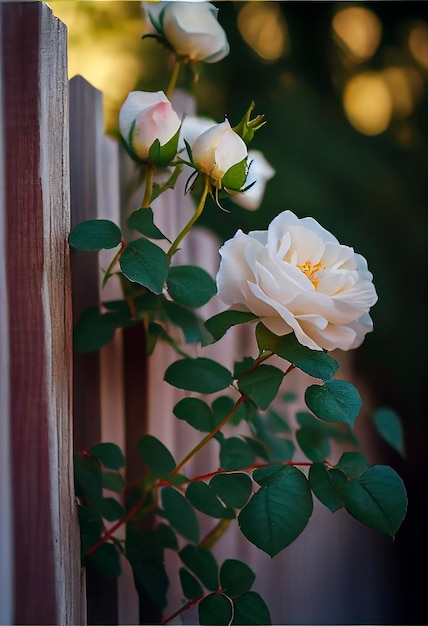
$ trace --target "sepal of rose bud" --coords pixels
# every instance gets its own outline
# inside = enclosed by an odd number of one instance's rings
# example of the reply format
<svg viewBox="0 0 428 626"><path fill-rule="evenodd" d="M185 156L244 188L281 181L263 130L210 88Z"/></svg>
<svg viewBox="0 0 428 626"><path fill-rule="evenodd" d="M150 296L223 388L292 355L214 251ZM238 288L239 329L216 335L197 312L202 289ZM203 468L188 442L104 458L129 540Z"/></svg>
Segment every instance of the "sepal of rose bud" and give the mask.
<svg viewBox="0 0 428 626"><path fill-rule="evenodd" d="M248 210L257 210L260 206L262 202L265 190L266 184L276 173L274 169L266 159L261 151L255 150L250 150L248 154L248 160L249 166L246 181L246 188L241 192L230 196L234 203Z"/></svg>
<svg viewBox="0 0 428 626"><path fill-rule="evenodd" d="M245 142L248 145L254 137L254 133L262 127L266 122L265 115L257 115L254 119L250 120L251 114L255 107L254 101L252 101L247 111L241 120L233 129Z"/></svg>

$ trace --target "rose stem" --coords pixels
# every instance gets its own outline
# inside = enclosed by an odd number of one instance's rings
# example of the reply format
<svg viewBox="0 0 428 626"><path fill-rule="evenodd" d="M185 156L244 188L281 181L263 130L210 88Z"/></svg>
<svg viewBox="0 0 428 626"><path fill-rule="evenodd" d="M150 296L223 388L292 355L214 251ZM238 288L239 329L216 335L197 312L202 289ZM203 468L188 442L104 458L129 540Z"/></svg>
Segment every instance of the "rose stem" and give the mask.
<svg viewBox="0 0 428 626"><path fill-rule="evenodd" d="M204 188L198 205L196 209L194 214L190 220L185 226L172 244L167 254L169 261L172 257L176 251L179 245L182 240L191 229L194 224L200 216L202 214L210 187L209 177L205 175L204 180Z"/></svg>
<svg viewBox="0 0 428 626"><path fill-rule="evenodd" d="M146 175L146 182L144 196L140 208L144 209L146 208L150 208L151 196L152 198L153 184L154 172L156 168L153 164L149 163L147 166Z"/></svg>
<svg viewBox="0 0 428 626"><path fill-rule="evenodd" d="M176 58L170 79L170 81L168 87L165 93L168 99L171 99L171 97L176 85L181 68L183 63Z"/></svg>
<svg viewBox="0 0 428 626"><path fill-rule="evenodd" d="M220 423L197 444L182 460L175 468L172 472L171 476L177 475L183 466L201 449L213 438L230 419L235 413L239 407L245 400L247 396L241 395L230 412L226 416Z"/></svg>

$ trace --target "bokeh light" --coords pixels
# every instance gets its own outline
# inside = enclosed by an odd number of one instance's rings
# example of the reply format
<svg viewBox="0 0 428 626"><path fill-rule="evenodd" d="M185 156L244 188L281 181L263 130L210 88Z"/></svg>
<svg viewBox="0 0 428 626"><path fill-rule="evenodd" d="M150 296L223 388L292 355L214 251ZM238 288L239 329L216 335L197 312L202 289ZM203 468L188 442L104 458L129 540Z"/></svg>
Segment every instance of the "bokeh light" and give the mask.
<svg viewBox="0 0 428 626"><path fill-rule="evenodd" d="M277 3L273 2L247 2L242 8L238 15L238 28L243 38L250 47L263 59L269 61L273 61L281 57L289 51L289 41L287 25L279 7Z"/></svg>
<svg viewBox="0 0 428 626"><path fill-rule="evenodd" d="M424 22L419 22L410 30L408 42L409 49L415 60L428 70L428 25Z"/></svg>
<svg viewBox="0 0 428 626"><path fill-rule="evenodd" d="M384 76L380 73L372 72L363 72L351 78L346 85L343 94L343 103L346 115L349 121L355 129L364 134L369 135L377 135L385 131L388 127L392 117L393 111L393 102L391 94Z"/></svg>
<svg viewBox="0 0 428 626"><path fill-rule="evenodd" d="M376 51L380 43L382 32L382 27L380 21L373 11L362 7L352 6L340 10L333 16L332 26L335 37L348 56L355 62L359 63L370 59Z"/></svg>

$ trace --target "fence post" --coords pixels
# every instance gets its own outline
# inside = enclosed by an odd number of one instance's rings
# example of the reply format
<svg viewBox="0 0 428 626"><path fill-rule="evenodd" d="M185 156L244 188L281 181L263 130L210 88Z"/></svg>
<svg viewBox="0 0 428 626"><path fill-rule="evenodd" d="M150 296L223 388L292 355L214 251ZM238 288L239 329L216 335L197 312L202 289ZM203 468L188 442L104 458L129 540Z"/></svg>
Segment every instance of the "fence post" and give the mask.
<svg viewBox="0 0 428 626"><path fill-rule="evenodd" d="M68 116L66 29L45 3L11 2L0 4L1 54L3 84L4 172L4 237L6 244L4 291L7 295L8 318L7 371L1 373L8 382L9 399L6 413L1 416L9 422L12 483L14 624L84 624L78 530L72 473L71 390L71 310L69 260L67 240L69 229Z"/></svg>

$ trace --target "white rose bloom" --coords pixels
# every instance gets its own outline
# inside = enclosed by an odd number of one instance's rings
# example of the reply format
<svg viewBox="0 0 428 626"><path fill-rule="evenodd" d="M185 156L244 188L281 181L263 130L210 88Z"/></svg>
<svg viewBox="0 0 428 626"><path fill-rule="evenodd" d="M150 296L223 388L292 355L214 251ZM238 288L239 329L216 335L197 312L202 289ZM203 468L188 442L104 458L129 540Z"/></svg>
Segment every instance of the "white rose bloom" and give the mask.
<svg viewBox="0 0 428 626"><path fill-rule="evenodd" d="M153 19L159 33L164 35L178 55L187 57L193 61L202 61L210 63L216 62L227 56L230 50L226 35L217 19L218 9L209 2L166 2L150 3L144 2L143 7L147 15Z"/></svg>
<svg viewBox="0 0 428 626"><path fill-rule="evenodd" d="M220 187L222 178L231 167L243 161L247 156L247 146L241 137L233 131L227 119L223 123L216 124L198 136L192 144L192 153L193 161L200 171L210 176L213 185Z"/></svg>
<svg viewBox="0 0 428 626"><path fill-rule="evenodd" d="M231 195L231 199L237 204L246 209L251 210L255 210L259 208L263 198L266 184L276 173L272 166L268 162L262 153L257 150L250 150L248 154L248 161L250 164L245 186L247 186L254 182L254 184L246 191Z"/></svg>
<svg viewBox="0 0 428 626"><path fill-rule="evenodd" d="M221 261L217 277L218 297L232 309L251 312L259 317L265 326L273 333L280 336L293 332L300 343L314 350L350 349L358 347L373 326L369 311L378 299L365 258L354 252L353 248L339 244L336 238L310 217L300 218L288 210L278 215L270 224L267 231L253 231L246 235L239 229L234 237L226 242L220 249Z"/></svg>
<svg viewBox="0 0 428 626"><path fill-rule="evenodd" d="M133 91L129 93L119 113L119 125L121 134L139 158L143 159L147 158L150 148L157 138L161 146L165 145L177 132L180 127L181 121L168 99L162 91L154 92ZM132 138L130 135L132 129Z"/></svg>

